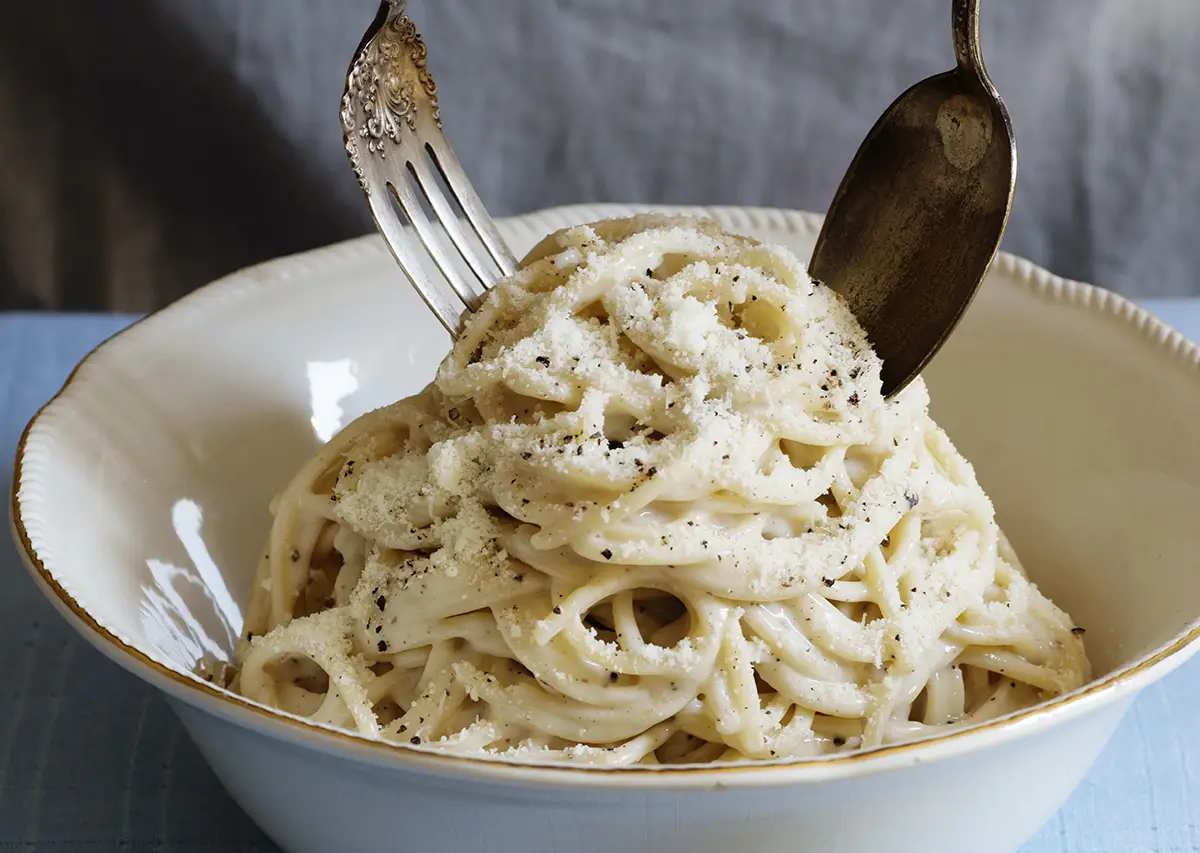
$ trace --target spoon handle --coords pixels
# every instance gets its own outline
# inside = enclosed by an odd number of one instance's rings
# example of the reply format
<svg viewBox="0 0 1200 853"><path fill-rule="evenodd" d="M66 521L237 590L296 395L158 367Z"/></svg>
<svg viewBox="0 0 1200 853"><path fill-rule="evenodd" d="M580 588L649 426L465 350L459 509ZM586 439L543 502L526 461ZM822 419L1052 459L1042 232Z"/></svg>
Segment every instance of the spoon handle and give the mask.
<svg viewBox="0 0 1200 853"><path fill-rule="evenodd" d="M956 60L960 70L970 72L978 78L987 79L980 47L979 32L980 0L953 0L952 13L952 23Z"/></svg>

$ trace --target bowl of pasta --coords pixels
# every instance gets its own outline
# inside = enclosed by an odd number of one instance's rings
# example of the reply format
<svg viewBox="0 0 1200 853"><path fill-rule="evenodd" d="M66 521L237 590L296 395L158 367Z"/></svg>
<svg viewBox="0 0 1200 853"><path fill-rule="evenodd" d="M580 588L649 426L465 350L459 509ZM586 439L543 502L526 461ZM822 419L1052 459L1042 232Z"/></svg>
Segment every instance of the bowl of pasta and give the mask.
<svg viewBox="0 0 1200 853"><path fill-rule="evenodd" d="M639 208L608 205L551 209L500 223L522 269L495 287L452 343L397 273L381 242L368 237L232 274L137 324L92 352L29 426L19 446L12 496L13 530L32 574L64 617L100 651L162 691L232 797L286 850L625 851L1014 851L1063 803L1099 754L1137 693L1194 654L1200 641L1200 590L1193 512L1200 495L1200 451L1189 431L1200 418L1200 350L1129 301L1001 254L965 322L923 377L890 400L880 395L879 362L847 308L803 270L821 221L811 214L751 208Z"/></svg>

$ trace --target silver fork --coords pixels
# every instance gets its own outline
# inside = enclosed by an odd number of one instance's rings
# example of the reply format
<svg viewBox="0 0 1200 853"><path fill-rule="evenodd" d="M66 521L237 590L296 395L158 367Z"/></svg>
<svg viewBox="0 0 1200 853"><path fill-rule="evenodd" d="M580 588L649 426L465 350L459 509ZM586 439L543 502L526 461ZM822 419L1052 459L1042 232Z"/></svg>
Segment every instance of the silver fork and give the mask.
<svg viewBox="0 0 1200 853"><path fill-rule="evenodd" d="M455 155L443 131L434 81L426 66L427 48L405 10L406 0L383 0L350 65L340 112L346 149L379 231L408 279L453 337L461 330L464 312L475 310L487 289L499 277L513 273L517 265ZM431 259L441 278L430 274L425 258ZM434 170L439 173L452 198L443 193ZM437 225L426 215L422 201L432 209ZM397 213L397 206L413 227L407 228ZM460 219L453 203L466 215ZM466 265L456 263L455 252Z"/></svg>

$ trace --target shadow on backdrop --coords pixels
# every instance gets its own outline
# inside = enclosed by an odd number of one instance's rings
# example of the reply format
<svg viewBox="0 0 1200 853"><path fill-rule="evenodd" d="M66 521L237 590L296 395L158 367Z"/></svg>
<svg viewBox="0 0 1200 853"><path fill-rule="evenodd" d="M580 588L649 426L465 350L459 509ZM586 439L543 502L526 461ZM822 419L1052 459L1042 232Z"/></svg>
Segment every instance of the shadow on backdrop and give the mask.
<svg viewBox="0 0 1200 853"><path fill-rule="evenodd" d="M123 0L119 3L0 3L0 309L39 308L98 311L119 301L126 308L148 310L241 266L365 232L370 227L362 209L340 206L321 178L277 130L227 66L209 54L184 25L152 0Z"/></svg>

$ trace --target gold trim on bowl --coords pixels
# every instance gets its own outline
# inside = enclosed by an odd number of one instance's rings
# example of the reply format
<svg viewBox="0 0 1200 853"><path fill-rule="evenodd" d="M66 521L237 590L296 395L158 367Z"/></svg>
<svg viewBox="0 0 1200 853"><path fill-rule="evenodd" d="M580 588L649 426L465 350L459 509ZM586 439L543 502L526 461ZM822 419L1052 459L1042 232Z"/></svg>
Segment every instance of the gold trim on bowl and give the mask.
<svg viewBox="0 0 1200 853"><path fill-rule="evenodd" d="M514 762L418 749L407 744L376 740L350 731L323 726L270 708L161 663L122 640L93 618L58 582L35 551L21 516L20 490L28 438L42 416L68 389L81 369L97 352L145 321L175 309L212 287L241 274L236 273L143 317L107 338L81 359L52 398L43 405L25 427L18 442L11 490L11 524L26 567L77 621L76 628L82 634L85 628L121 654L169 681L299 731L334 743L347 742L398 757L416 757L459 769L486 767L531 777L546 773L568 776L651 774L677 779L719 775L789 771L867 763L998 729L1010 729L1028 720L1064 708L1128 682L1200 639L1200 623L1149 657L1092 682L1074 692L997 719L929 738L827 757L766 763L614 768ZM1200 367L1200 348L1140 306L1116 294L1082 283L1062 279L1027 261L1002 252L996 256L995 269L1021 281L1039 298L1073 303L1083 308L1110 314L1131 323L1157 345L1189 358L1193 365ZM557 207L506 220L507 224L528 227L531 221L558 220L587 221L639 210L662 210L741 219L746 227L783 227L795 233L817 232L821 219L813 214L766 208L700 208L612 205ZM361 238L266 264L294 263L331 262L345 255L347 245L357 246L374 238Z"/></svg>

